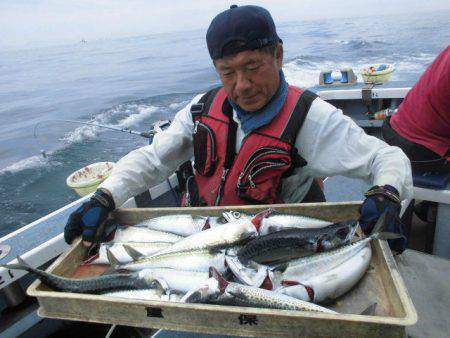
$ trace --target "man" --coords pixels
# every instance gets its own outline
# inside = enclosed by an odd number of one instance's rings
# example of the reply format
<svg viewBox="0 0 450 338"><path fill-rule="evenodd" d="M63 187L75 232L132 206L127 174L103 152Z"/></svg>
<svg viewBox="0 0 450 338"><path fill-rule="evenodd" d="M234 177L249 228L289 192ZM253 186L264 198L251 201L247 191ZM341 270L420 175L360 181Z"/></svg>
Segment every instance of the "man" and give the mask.
<svg viewBox="0 0 450 338"><path fill-rule="evenodd" d="M383 125L383 137L387 143L400 147L410 159L413 167L417 172L437 172L446 173L450 172L450 166L449 162L450 156L450 46L443 50L422 75L418 81L409 92L399 107L397 112L390 119L386 119Z"/></svg>
<svg viewBox="0 0 450 338"><path fill-rule="evenodd" d="M283 46L269 12L259 6L234 6L213 18L206 36L208 51L224 86L195 97L190 104L177 114L171 126L165 131L155 136L153 144L133 151L118 162L111 176L103 182L92 198L71 215L66 227L65 238L68 243L81 233L86 243L93 240L98 227L106 218L109 212L130 198L163 181L183 162L195 157L195 178L188 184L187 203L199 205L225 205L290 202L312 201L323 201L323 195L311 193L314 177L342 175L372 180L375 185L368 193L362 209L361 223L365 231L369 232L380 215L387 210L388 230L401 232L398 216L401 198L411 197L412 182L409 161L399 148L389 146L380 140L367 135L350 118L312 93L286 84L282 70ZM404 241L399 241L397 251L403 250Z"/></svg>

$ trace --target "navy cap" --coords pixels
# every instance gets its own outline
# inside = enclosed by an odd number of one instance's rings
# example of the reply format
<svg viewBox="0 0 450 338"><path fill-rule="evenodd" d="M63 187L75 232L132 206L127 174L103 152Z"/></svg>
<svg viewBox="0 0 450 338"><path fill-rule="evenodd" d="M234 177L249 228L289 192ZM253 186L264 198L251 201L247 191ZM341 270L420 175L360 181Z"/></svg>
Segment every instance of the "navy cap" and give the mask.
<svg viewBox="0 0 450 338"><path fill-rule="evenodd" d="M252 5L242 6L232 5L229 9L217 15L212 21L208 29L206 37L208 49L210 55L212 59L218 59L228 55L235 54L245 50L255 50L281 41L277 34L274 22L269 12L265 9L261 7ZM223 48L232 41L239 41L243 42L242 46L229 50L224 54Z"/></svg>

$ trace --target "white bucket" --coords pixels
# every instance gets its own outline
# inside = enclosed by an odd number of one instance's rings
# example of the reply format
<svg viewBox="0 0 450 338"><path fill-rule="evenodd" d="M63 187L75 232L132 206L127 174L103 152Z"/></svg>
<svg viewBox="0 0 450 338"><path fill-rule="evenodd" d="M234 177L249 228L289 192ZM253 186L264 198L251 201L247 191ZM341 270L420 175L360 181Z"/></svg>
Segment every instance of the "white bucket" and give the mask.
<svg viewBox="0 0 450 338"><path fill-rule="evenodd" d="M97 162L84 167L74 172L67 177L66 182L67 186L74 189L78 195L82 197L87 195L95 191L100 183L104 181L110 174L114 166L114 162Z"/></svg>

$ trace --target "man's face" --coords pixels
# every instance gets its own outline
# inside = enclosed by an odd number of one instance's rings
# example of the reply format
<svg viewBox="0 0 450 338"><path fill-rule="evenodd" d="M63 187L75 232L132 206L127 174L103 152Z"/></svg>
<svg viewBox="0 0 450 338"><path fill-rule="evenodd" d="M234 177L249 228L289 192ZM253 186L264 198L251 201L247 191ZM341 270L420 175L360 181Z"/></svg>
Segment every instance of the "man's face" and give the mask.
<svg viewBox="0 0 450 338"><path fill-rule="evenodd" d="M283 50L280 43L277 48L277 57L258 50L252 51L244 51L234 55L215 60L215 67L220 76L221 81L228 96L243 109L251 112L256 111L265 106L278 89L279 83L279 71L282 65Z"/></svg>

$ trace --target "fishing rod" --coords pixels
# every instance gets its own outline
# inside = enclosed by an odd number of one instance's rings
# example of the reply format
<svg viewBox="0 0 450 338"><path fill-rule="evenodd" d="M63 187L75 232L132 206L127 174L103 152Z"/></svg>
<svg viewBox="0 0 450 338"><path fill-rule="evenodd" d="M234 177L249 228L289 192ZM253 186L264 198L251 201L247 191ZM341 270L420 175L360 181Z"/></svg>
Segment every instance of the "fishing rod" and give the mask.
<svg viewBox="0 0 450 338"><path fill-rule="evenodd" d="M133 130L128 128L124 128L114 127L97 123L74 120L64 119L51 119L53 120L48 120L37 123L34 128L34 137L37 138L37 134L36 133L38 125L42 123L49 122L66 122L70 123L81 124L90 126L103 128L115 131L127 133L140 136L149 139L153 137L159 130L155 130L157 124L160 129L171 123L167 120L163 121L159 121L154 124L154 128L150 131L146 132L141 132ZM163 122L163 126L161 122Z"/></svg>
<svg viewBox="0 0 450 338"><path fill-rule="evenodd" d="M156 133L161 132L166 128L170 126L171 120L160 120L152 124L153 128L149 131L143 132L136 131L128 128L124 128L114 127L97 123L66 119L50 119L52 120L47 120L37 123L34 128L34 137L38 140L37 134L37 130L38 126L42 123L49 122L62 122L79 124L102 128L112 130L114 131L127 133L140 136L145 138L149 140L149 144L151 144ZM175 201L178 201L178 196L168 178L166 181L169 186ZM42 149L40 151L42 156L47 159L47 152Z"/></svg>

